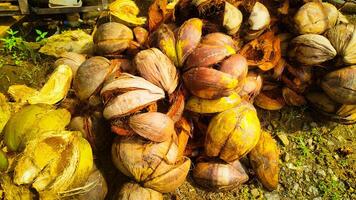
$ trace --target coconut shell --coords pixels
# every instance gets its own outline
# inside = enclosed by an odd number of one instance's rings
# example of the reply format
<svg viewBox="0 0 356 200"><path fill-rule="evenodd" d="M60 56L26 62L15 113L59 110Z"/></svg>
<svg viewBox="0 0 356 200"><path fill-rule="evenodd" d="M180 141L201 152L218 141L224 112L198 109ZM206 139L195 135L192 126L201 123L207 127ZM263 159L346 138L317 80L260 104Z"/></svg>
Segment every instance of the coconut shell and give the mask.
<svg viewBox="0 0 356 200"><path fill-rule="evenodd" d="M207 156L213 157L217 156L227 162L230 162L239 159L248 153L257 143L259 139L260 135L260 123L256 111L252 105L245 102L236 107L220 113L214 117L212 119L209 124L205 141L205 152Z"/></svg>
<svg viewBox="0 0 356 200"><path fill-rule="evenodd" d="M176 88L178 84L178 74L176 69L174 65L170 59L157 48L152 48L145 50L141 51L134 57L134 62L138 71L142 77L159 87L165 90L169 94L173 93Z"/></svg>
<svg viewBox="0 0 356 200"><path fill-rule="evenodd" d="M149 140L156 142L162 142L168 140L175 133L173 120L166 115L162 113L154 112L147 112L149 113L138 114L131 117L130 116L129 125L137 134Z"/></svg>
<svg viewBox="0 0 356 200"><path fill-rule="evenodd" d="M349 66L351 67L347 67L331 72L324 76L321 82L321 86L324 91L330 98L339 103L344 104L356 104L356 66Z"/></svg>
<svg viewBox="0 0 356 200"><path fill-rule="evenodd" d="M241 102L241 98L239 96L236 92L233 92L232 94L226 97L222 97L218 99L208 100L210 99L203 99L195 96L191 96L188 100L187 104L185 108L185 109L193 112L205 114L210 113L215 113L222 112L226 110L230 109L236 106Z"/></svg>
<svg viewBox="0 0 356 200"><path fill-rule="evenodd" d="M111 22L100 25L94 34L93 40L95 45L95 51L100 55L115 54L123 52L123 51L129 47L131 41L133 40L134 36L132 30L126 26L122 24L115 22Z"/></svg>
<svg viewBox="0 0 356 200"><path fill-rule="evenodd" d="M88 99L91 95L95 94L104 82L105 80L111 72L112 70L110 65L110 61L106 58L97 56L98 57L93 57L85 61L78 69L77 74L73 82L73 90L74 88L76 94L80 100L84 100Z"/></svg>
<svg viewBox="0 0 356 200"><path fill-rule="evenodd" d="M237 87L238 81L230 75L211 68L201 67L197 68L194 68L184 73L183 78L185 85L190 92L196 96L201 98L210 99L215 99L230 95L235 88Z"/></svg>
<svg viewBox="0 0 356 200"><path fill-rule="evenodd" d="M193 177L196 183L206 188L213 190L225 190L238 187L240 185L246 182L249 178L246 172L239 161L240 160L236 160L230 163L222 161L208 161L198 162L195 166L193 173Z"/></svg>
<svg viewBox="0 0 356 200"><path fill-rule="evenodd" d="M125 183L121 189L116 196L115 200L135 200L139 199L146 200L163 200L163 195L160 193L154 190L148 188L142 187L139 184L135 183Z"/></svg>
<svg viewBox="0 0 356 200"><path fill-rule="evenodd" d="M201 39L202 33L203 22L199 19L197 18L193 18L184 22L182 26L179 29L177 38L176 49L178 61L179 66L183 66L185 62L188 57L194 50L198 45Z"/></svg>
<svg viewBox="0 0 356 200"><path fill-rule="evenodd" d="M276 189L278 185L278 180L280 168L279 165L279 155L280 153L276 142L269 133L262 131L261 136L257 144L251 151L249 154L250 164L251 162L252 167L256 173L258 178L261 182L267 189L271 191Z"/></svg>
<svg viewBox="0 0 356 200"><path fill-rule="evenodd" d="M227 46L216 46L204 44L199 44L197 47L190 56L189 56L185 65L185 70L198 67L207 67L218 63L224 59L224 58L229 56L235 53L235 51L232 47L225 45Z"/></svg>

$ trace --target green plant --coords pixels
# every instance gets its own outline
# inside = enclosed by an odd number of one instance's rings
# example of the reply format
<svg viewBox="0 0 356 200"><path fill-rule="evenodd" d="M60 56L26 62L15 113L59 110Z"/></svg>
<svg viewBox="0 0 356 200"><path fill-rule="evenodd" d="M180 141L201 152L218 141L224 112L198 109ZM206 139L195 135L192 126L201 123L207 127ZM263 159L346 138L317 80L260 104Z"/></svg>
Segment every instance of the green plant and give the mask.
<svg viewBox="0 0 356 200"><path fill-rule="evenodd" d="M5 38L1 38L0 40L4 42L3 46L5 51L9 51L10 52L12 51L14 47L16 47L20 39L22 38L14 36L18 33L18 31L14 31L11 29L10 29L6 32L10 35L9 36Z"/></svg>
<svg viewBox="0 0 356 200"><path fill-rule="evenodd" d="M14 61L15 65L19 65L21 64L23 60L31 60L35 63L37 63L37 61L40 57L41 56L37 53L35 51L31 45L32 44L27 42L20 36L16 36L18 32L11 29L7 30L8 36L0 39L3 43L2 49L6 54L11 55L13 61ZM41 32L41 36L45 38L45 34Z"/></svg>
<svg viewBox="0 0 356 200"><path fill-rule="evenodd" d="M36 42L38 42L46 38L46 34L47 36L48 32L42 32L41 30L35 29L36 32L38 36L36 38Z"/></svg>
<svg viewBox="0 0 356 200"><path fill-rule="evenodd" d="M339 181L335 180L330 180L332 181L321 181L318 186L318 188L322 196L322 197L334 200L337 200L342 199L342 195L340 194L345 191L345 187Z"/></svg>
<svg viewBox="0 0 356 200"><path fill-rule="evenodd" d="M308 157L310 155L310 151L308 147L306 145L303 140L303 137L300 136L295 139L297 139L298 147L298 148L303 156Z"/></svg>

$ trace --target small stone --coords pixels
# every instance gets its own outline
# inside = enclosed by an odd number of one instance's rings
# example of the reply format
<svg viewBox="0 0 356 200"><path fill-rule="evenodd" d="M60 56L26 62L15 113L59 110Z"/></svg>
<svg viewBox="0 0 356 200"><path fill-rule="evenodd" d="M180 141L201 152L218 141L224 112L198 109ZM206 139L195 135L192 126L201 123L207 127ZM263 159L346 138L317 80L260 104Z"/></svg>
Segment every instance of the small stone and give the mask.
<svg viewBox="0 0 356 200"><path fill-rule="evenodd" d="M295 192L299 190L299 184L297 183L295 183L292 190L294 191L292 192Z"/></svg>
<svg viewBox="0 0 356 200"><path fill-rule="evenodd" d="M317 175L321 177L325 177L326 176L326 172L324 170L320 169L319 168L316 172Z"/></svg>
<svg viewBox="0 0 356 200"><path fill-rule="evenodd" d="M313 200L322 200L322 198L320 197L315 197L317 198L313 198Z"/></svg>
<svg viewBox="0 0 356 200"><path fill-rule="evenodd" d="M327 170L330 175L334 175L334 173L332 169L330 168L327 169Z"/></svg>
<svg viewBox="0 0 356 200"><path fill-rule="evenodd" d="M316 187L312 186L311 185L308 189L308 193L314 196L317 196L319 193L318 189Z"/></svg>
<svg viewBox="0 0 356 200"><path fill-rule="evenodd" d="M328 140L327 143L327 145L332 146L336 145L333 143L335 142L333 142L330 140Z"/></svg>
<svg viewBox="0 0 356 200"><path fill-rule="evenodd" d="M317 123L315 122L311 122L310 125L312 127L317 127Z"/></svg>
<svg viewBox="0 0 356 200"><path fill-rule="evenodd" d="M307 143L309 147L313 145L313 139L311 138L310 137L307 141Z"/></svg>
<svg viewBox="0 0 356 200"><path fill-rule="evenodd" d="M266 199L267 200L280 200L280 198L278 194L279 193L275 193L271 192L273 193L265 193L264 195Z"/></svg>
<svg viewBox="0 0 356 200"><path fill-rule="evenodd" d="M287 136L285 134L281 133L279 134L277 134L278 139L281 141L284 146L288 146L289 145L289 141Z"/></svg>
<svg viewBox="0 0 356 200"><path fill-rule="evenodd" d="M290 155L286 152L283 156L283 158L284 162L288 162L290 159Z"/></svg>
<svg viewBox="0 0 356 200"><path fill-rule="evenodd" d="M294 163L287 163L286 166L290 169L296 169L296 167L292 164Z"/></svg>
<svg viewBox="0 0 356 200"><path fill-rule="evenodd" d="M259 194L259 190L255 188L256 189L252 189L251 192L252 196L256 198L257 197L258 197L260 193Z"/></svg>
<svg viewBox="0 0 356 200"><path fill-rule="evenodd" d="M305 180L306 182L310 182L310 179L308 175L305 175Z"/></svg>
<svg viewBox="0 0 356 200"><path fill-rule="evenodd" d="M340 157L336 154L333 156L335 159L335 160L339 160Z"/></svg>

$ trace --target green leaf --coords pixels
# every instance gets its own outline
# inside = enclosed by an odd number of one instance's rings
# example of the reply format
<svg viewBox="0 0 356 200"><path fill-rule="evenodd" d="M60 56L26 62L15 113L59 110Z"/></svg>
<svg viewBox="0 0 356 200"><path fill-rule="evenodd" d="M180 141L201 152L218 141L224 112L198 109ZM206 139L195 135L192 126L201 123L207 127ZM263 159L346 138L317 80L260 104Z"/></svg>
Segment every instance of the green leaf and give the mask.
<svg viewBox="0 0 356 200"><path fill-rule="evenodd" d="M37 29L35 29L36 33L39 35L43 34L42 33L42 31Z"/></svg>
<svg viewBox="0 0 356 200"><path fill-rule="evenodd" d="M49 32L44 32L41 34L42 38L44 38L48 33Z"/></svg>

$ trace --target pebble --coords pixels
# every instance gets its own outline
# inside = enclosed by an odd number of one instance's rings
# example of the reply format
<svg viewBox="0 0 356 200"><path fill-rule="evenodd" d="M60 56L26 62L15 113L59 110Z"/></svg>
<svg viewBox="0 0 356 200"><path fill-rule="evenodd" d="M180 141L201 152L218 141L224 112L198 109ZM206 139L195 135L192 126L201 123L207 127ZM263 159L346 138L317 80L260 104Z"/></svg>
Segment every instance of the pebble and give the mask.
<svg viewBox="0 0 356 200"><path fill-rule="evenodd" d="M327 168L329 169L327 170L330 175L333 175L334 173L332 169L331 168Z"/></svg>
<svg viewBox="0 0 356 200"><path fill-rule="evenodd" d="M285 134L281 133L279 134L277 134L278 139L281 141L284 146L288 146L289 145L289 141L287 136Z"/></svg>
<svg viewBox="0 0 356 200"><path fill-rule="evenodd" d="M290 155L286 152L283 156L283 160L286 162L288 162L290 159Z"/></svg>
<svg viewBox="0 0 356 200"><path fill-rule="evenodd" d="M317 196L319 193L318 189L314 186L310 186L308 189L308 193L314 196Z"/></svg>
<svg viewBox="0 0 356 200"><path fill-rule="evenodd" d="M326 172L324 170L320 169L319 168L316 172L317 175L323 177L327 176L326 175Z"/></svg>
<svg viewBox="0 0 356 200"><path fill-rule="evenodd" d="M333 156L335 159L335 160L339 160L340 157L336 154Z"/></svg>
<svg viewBox="0 0 356 200"><path fill-rule="evenodd" d="M257 197L258 197L260 193L259 194L259 190L255 188L256 189L252 189L251 192L252 196L256 198Z"/></svg>
<svg viewBox="0 0 356 200"><path fill-rule="evenodd" d="M278 194L279 193L265 193L264 195L266 199L267 200L280 200L280 198Z"/></svg>
<svg viewBox="0 0 356 200"><path fill-rule="evenodd" d="M287 163L286 166L290 169L296 169L296 167L292 164L294 163Z"/></svg>
<svg viewBox="0 0 356 200"><path fill-rule="evenodd" d="M308 175L305 175L305 180L306 182L310 182L310 179Z"/></svg>
<svg viewBox="0 0 356 200"><path fill-rule="evenodd" d="M293 192L297 192L299 189L299 184L297 183L295 183L292 190Z"/></svg>
<svg viewBox="0 0 356 200"><path fill-rule="evenodd" d="M313 198L313 200L322 200L322 197L315 197L317 198Z"/></svg>
<svg viewBox="0 0 356 200"><path fill-rule="evenodd" d="M307 141L307 143L309 147L313 145L313 139L311 138L310 137Z"/></svg>

